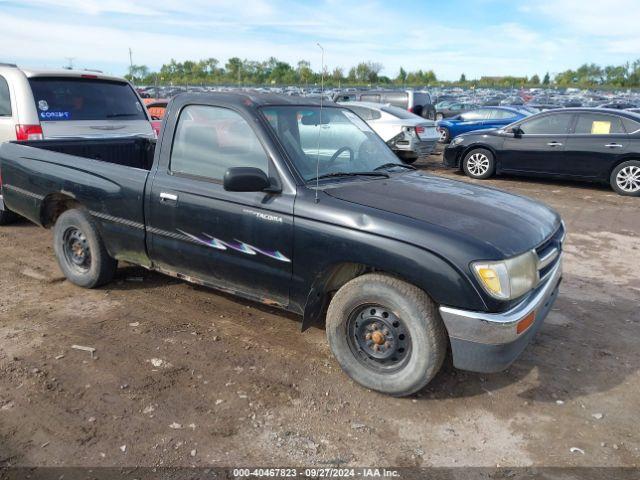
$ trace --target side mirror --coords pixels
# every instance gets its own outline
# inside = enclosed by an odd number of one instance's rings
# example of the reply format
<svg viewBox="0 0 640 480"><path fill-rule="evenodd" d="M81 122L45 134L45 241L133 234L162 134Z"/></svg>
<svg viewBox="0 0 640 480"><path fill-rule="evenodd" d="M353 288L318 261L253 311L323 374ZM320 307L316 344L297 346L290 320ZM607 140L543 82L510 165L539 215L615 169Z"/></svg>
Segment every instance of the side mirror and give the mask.
<svg viewBox="0 0 640 480"><path fill-rule="evenodd" d="M227 170L224 176L223 183L224 189L228 191L243 192L258 192L266 190L270 187L270 182L268 177L261 169L252 167L232 167Z"/></svg>
<svg viewBox="0 0 640 480"><path fill-rule="evenodd" d="M520 128L519 126L515 126L504 129L504 132L508 134L513 134L514 138L519 138L521 137L523 132Z"/></svg>

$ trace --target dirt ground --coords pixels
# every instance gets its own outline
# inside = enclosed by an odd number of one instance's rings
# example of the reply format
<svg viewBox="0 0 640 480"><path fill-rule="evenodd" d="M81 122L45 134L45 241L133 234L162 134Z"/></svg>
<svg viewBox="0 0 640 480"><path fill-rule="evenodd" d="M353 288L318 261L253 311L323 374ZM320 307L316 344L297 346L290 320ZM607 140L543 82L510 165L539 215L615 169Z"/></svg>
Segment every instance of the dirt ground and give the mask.
<svg viewBox="0 0 640 480"><path fill-rule="evenodd" d="M408 399L394 399L361 388L344 375L330 354L323 330L315 328L301 334L298 317L133 267L120 266L116 282L97 290L83 290L66 282L55 263L50 232L24 222L0 229L0 466L28 465L67 466L333 466L635 466L640 464L640 348L640 199L619 197L603 186L502 177L485 183L544 201L562 213L568 228L564 281L558 301L532 345L508 371L491 375L472 374L446 367L424 391ZM466 177L441 169L435 156L421 166L440 175L469 181ZM95 359L88 352L71 349L72 344L96 348Z"/></svg>

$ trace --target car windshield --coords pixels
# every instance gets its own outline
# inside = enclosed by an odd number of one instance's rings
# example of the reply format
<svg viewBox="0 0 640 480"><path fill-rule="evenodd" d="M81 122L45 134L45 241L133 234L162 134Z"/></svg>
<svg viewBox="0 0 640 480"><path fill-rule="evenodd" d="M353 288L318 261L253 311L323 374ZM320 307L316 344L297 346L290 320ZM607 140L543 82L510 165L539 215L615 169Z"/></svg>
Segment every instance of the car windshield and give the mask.
<svg viewBox="0 0 640 480"><path fill-rule="evenodd" d="M389 148L362 119L347 109L332 107L321 108L314 106L276 106L263 108L262 112L304 180L309 181L316 178L316 162L318 167L318 174L325 177L333 175L373 172L378 168L391 168L397 165L402 167L402 163Z"/></svg>
<svg viewBox="0 0 640 480"><path fill-rule="evenodd" d="M36 77L29 79L40 121L91 120L146 120L147 118L143 108L133 90L127 83L114 81L69 77Z"/></svg>

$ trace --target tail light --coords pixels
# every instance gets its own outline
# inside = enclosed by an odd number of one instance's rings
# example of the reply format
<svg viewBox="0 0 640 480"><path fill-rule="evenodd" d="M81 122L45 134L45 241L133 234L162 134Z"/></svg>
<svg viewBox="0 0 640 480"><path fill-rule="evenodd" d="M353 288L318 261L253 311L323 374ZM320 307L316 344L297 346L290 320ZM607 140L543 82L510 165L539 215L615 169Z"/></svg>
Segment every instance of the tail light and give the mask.
<svg viewBox="0 0 640 480"><path fill-rule="evenodd" d="M418 134L419 135L424 133L425 131L425 127L423 126L416 126L415 128L416 134Z"/></svg>
<svg viewBox="0 0 640 480"><path fill-rule="evenodd" d="M154 120L152 120L151 123L156 138L159 138L162 121Z"/></svg>
<svg viewBox="0 0 640 480"><path fill-rule="evenodd" d="M41 125L16 125L16 137L18 141L43 140L43 131Z"/></svg>

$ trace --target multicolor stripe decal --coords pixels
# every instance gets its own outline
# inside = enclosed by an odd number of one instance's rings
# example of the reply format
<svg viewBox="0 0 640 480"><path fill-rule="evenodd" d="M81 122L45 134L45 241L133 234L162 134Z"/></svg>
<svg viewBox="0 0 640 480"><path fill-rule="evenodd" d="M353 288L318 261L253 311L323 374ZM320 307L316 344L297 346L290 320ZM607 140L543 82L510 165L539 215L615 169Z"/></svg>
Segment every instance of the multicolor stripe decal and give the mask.
<svg viewBox="0 0 640 480"><path fill-rule="evenodd" d="M199 236L191 234L179 229L177 231L186 236L195 242L214 249L221 250L225 250L229 249L249 255L253 255L260 254L279 261L289 263L292 261L279 251L264 250L241 241L235 240L232 242L225 242L205 233L202 233L203 236Z"/></svg>

